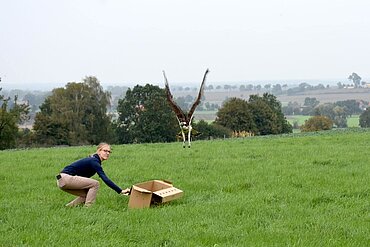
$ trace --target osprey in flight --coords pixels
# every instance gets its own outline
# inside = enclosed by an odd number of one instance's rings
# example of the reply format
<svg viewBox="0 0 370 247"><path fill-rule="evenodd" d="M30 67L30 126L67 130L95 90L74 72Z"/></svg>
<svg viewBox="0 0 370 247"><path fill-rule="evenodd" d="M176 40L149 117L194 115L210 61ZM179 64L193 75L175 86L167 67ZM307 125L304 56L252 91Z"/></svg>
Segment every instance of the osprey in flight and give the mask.
<svg viewBox="0 0 370 247"><path fill-rule="evenodd" d="M175 113L178 121L181 132L181 133L183 140L183 147L185 148L186 137L185 134L187 134L188 140L188 146L190 149L191 143L192 130L194 131L191 126L193 118L193 115L196 108L199 104L202 96L203 94L206 77L209 71L208 69L207 69L204 75L203 80L201 84L198 96L190 109L189 113L185 113L176 103L173 99L173 97L170 91L169 85L164 70L163 73L165 80L165 85L167 100L169 103L172 109Z"/></svg>

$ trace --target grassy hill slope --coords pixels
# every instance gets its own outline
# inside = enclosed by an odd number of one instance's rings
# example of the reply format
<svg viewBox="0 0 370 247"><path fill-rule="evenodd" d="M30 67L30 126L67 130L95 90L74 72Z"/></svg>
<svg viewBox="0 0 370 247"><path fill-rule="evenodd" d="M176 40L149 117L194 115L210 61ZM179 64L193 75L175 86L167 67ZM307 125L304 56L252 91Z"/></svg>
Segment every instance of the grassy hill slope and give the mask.
<svg viewBox="0 0 370 247"><path fill-rule="evenodd" d="M254 138L194 142L191 149L183 149L181 143L126 145L114 146L111 158L103 164L106 174L120 186L127 187L135 183L153 179L167 179L173 182L174 186L184 190L184 197L164 205L141 210L127 210L128 197L120 196L102 183L96 203L92 208L65 208L64 204L71 200L72 196L61 191L56 186L55 175L66 165L93 152L96 147L76 147L1 151L0 156L0 246L365 246L370 244L370 151L368 147L370 131L357 129L281 136L253 137Z"/></svg>

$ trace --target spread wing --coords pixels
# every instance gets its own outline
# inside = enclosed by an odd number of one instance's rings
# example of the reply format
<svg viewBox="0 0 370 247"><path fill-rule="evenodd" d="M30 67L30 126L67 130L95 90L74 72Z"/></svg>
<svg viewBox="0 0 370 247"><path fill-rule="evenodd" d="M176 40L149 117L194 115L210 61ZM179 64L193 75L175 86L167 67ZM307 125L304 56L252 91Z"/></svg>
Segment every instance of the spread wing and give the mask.
<svg viewBox="0 0 370 247"><path fill-rule="evenodd" d="M196 108L199 104L202 96L203 94L206 78L207 74L208 74L209 70L207 69L204 75L203 80L201 84L197 99L196 99L191 108L188 114L188 118L191 119L194 112Z"/></svg>
<svg viewBox="0 0 370 247"><path fill-rule="evenodd" d="M183 111L176 103L173 99L173 95L171 94L167 78L164 71L163 70L163 74L165 79L165 85L167 100L171 107L175 113L178 119L182 121L186 121L186 116Z"/></svg>

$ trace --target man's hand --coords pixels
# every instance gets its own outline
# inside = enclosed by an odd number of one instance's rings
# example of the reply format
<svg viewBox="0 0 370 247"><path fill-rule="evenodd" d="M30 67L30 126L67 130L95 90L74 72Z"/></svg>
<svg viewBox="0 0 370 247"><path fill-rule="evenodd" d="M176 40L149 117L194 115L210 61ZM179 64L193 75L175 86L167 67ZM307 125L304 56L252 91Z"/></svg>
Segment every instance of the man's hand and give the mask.
<svg viewBox="0 0 370 247"><path fill-rule="evenodd" d="M127 188L123 190L122 190L120 194L123 195L128 196L130 194L130 190L131 189Z"/></svg>

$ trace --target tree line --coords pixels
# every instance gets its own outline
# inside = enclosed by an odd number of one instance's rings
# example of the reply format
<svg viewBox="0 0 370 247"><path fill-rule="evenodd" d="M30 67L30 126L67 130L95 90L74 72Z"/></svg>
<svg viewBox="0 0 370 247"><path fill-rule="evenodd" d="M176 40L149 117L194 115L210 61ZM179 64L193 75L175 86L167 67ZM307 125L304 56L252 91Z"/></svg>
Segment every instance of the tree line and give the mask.
<svg viewBox="0 0 370 247"><path fill-rule="evenodd" d="M362 100L351 100L339 101L332 103L328 103L320 104L320 101L313 97L306 97L304 101L303 106L296 102L290 102L281 109L285 115L293 115L316 116L324 116L331 120L334 126L340 128L347 128L347 118L353 115L359 115L363 113L366 108L370 103ZM298 127L297 125L293 127Z"/></svg>
<svg viewBox="0 0 370 247"><path fill-rule="evenodd" d="M329 85L325 86L321 83L317 85L313 85L303 82L296 86L289 86L286 84L274 84L268 83L264 85L259 84L255 85L251 84L231 85L227 84L223 85L214 85L210 84L205 87L205 91L238 91L242 92L247 91L254 92L257 94L270 93L274 95L292 95L299 94L306 91L329 89ZM39 111L39 107L51 92L37 91L27 91L16 89L4 92L7 97L11 97L18 96L19 100L24 102L30 106L29 113L31 123L35 117L35 113ZM118 105L118 100L123 97L124 97L128 87L124 86L108 86L107 89L111 94L111 104L110 111L114 112ZM362 80L362 79L357 73L351 73L348 78L351 84L345 84L338 81L337 85L338 90L346 87L361 88L367 87L368 83ZM208 102L203 99L197 109L197 111L216 111L220 108L221 102ZM185 96L179 96L176 100L179 106L183 109L189 108L189 105L193 104L194 97L189 94ZM283 110L285 115L296 115L298 110L302 107L295 102L290 102L288 107L284 107ZM171 90L176 91L195 92L199 89L195 87L173 86ZM302 111L302 115L308 115L305 110L308 107L304 106ZM224 100L229 99L226 96Z"/></svg>
<svg viewBox="0 0 370 247"><path fill-rule="evenodd" d="M111 93L103 90L97 78L91 76L85 78L80 82L69 82L62 88L56 88L47 96L36 114L32 129L18 129L18 124L27 120L30 107L26 104L19 104L16 97L12 100L3 96L0 99L1 106L0 119L0 149L23 147L68 145L83 145L96 144L103 141L115 144L138 143L171 142L175 141L179 130L178 123L174 114L167 103L164 89L148 84L144 86L137 86L128 89L123 97L119 99L117 109L118 117L114 117L109 110L111 102ZM247 132L256 135L262 135L288 133L292 132L292 127L283 115L280 103L273 94L264 93L263 96L251 95L248 101L235 98L228 99L218 111L216 120L210 124L204 121L195 122L194 128L201 132L199 139L205 139L231 137L233 133Z"/></svg>
<svg viewBox="0 0 370 247"><path fill-rule="evenodd" d="M306 91L321 90L330 88L330 84L324 85L322 82L317 85L311 85L305 82L301 82L298 86L290 87L285 83L280 83L272 84L274 83L256 84L247 84L233 85L227 84L223 85L207 85L204 90L213 91L218 91L222 90L229 91L255 91L260 92L262 91L271 93L275 95L283 95L281 94L293 95L301 93ZM336 84L337 89L348 88L363 88L367 87L367 82L363 81L361 76L354 72L348 76L348 83L340 82ZM177 87L173 87L173 91L196 91L196 88L179 86Z"/></svg>
<svg viewBox="0 0 370 247"><path fill-rule="evenodd" d="M115 144L168 142L176 141L179 128L175 115L167 103L164 89L149 84L127 88L117 102L117 116L111 112L112 92L104 90L97 78L92 76L84 78L82 82L68 82L65 87L53 89L44 99L35 115L32 129L18 129L19 125L29 120L31 107L25 103L19 103L17 95L5 97L0 91L0 149L27 147L69 145L94 145L103 141ZM216 119L211 123L203 121L196 121L193 126L197 130L202 133L197 139L207 139L251 135L264 135L288 133L292 132L293 127L286 119L284 115L287 111L312 116L302 127L302 131L313 131L327 129L334 127L346 127L346 117L360 112L360 127L370 127L370 109L361 109L359 102L351 100L322 104L315 98L306 97L304 105L295 108L296 104L290 103L284 108L273 94L266 92L261 95L250 95L248 100L237 98L228 98L219 108L216 114Z"/></svg>

